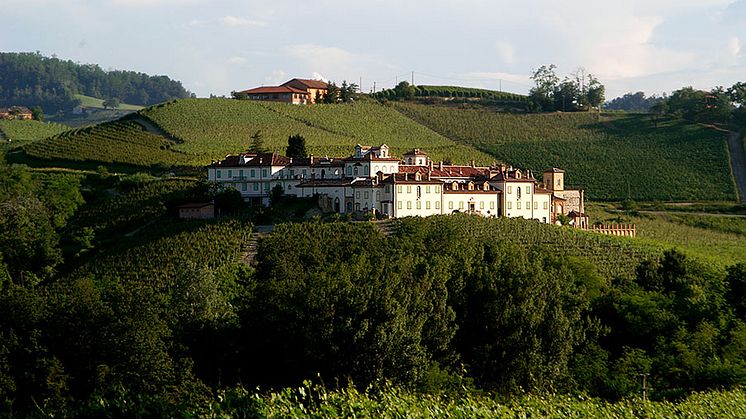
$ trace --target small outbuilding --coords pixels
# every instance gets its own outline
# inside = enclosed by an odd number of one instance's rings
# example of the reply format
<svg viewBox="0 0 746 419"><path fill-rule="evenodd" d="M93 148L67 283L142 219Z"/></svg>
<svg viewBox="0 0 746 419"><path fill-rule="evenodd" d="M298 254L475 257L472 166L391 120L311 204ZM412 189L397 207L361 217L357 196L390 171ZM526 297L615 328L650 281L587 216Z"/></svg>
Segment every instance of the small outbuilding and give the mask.
<svg viewBox="0 0 746 419"><path fill-rule="evenodd" d="M188 203L177 206L179 217L181 219L211 219L215 217L215 207L213 203L208 202L206 203Z"/></svg>

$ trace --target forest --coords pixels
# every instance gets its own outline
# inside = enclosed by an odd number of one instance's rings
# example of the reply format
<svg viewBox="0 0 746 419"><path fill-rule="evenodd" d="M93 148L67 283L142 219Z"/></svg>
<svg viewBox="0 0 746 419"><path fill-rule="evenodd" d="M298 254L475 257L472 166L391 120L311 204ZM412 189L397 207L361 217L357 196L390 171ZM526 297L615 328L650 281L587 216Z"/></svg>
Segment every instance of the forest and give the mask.
<svg viewBox="0 0 746 419"><path fill-rule="evenodd" d="M81 102L74 96L79 94L102 99L117 99L123 102L135 105L146 106L180 98L190 97L191 93L184 89L181 82L173 80L166 76L150 76L140 72L116 70L106 71L94 64L82 64L54 57L47 57L38 53L0 53L0 106L21 105L31 107L40 105L47 114L71 110Z"/></svg>
<svg viewBox="0 0 746 419"><path fill-rule="evenodd" d="M515 409L562 411L585 397L584 409L647 409L651 412L694 412L706 405L737 415L732 401L745 398L739 386L746 383L746 264L717 266L686 256L679 251L515 219L485 219L463 215L394 220L387 235L371 223L309 221L278 224L272 234L260 239L254 265L240 263L252 233L250 217L231 216L209 221L176 221L173 206L186 201L212 198L229 213L233 193L188 180L160 180L147 175L113 175L103 169L93 173L37 172L18 166L1 166L0 181L0 415L33 416L159 415L174 411L208 415L221 411L233 414L302 415L303 409L344 412L356 404L373 416L395 406L446 411L521 412ZM649 402L639 400L644 376Z"/></svg>

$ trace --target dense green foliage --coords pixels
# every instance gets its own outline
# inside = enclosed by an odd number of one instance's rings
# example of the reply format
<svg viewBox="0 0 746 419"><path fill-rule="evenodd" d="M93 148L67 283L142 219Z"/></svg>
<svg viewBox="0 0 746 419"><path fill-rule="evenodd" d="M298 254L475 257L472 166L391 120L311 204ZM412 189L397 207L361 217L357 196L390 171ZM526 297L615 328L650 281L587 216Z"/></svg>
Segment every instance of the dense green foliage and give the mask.
<svg viewBox="0 0 746 419"><path fill-rule="evenodd" d="M26 154L39 159L54 161L64 161L114 163L151 167L167 167L197 164L204 161L197 156L191 155L176 149L177 143L163 137L150 133L141 125L132 121L121 120L90 127L71 130L45 140L32 143L24 147Z"/></svg>
<svg viewBox="0 0 746 419"><path fill-rule="evenodd" d="M263 134L265 147L271 150L284 150L289 136L298 134L306 138L308 153L316 155L349 156L355 144L386 144L390 146L393 154L400 155L413 148L426 146L433 159L449 159L455 162L465 163L472 159L485 163L491 162L490 157L469 147L458 144L407 118L390 108L368 101L357 102L353 104L298 106L278 103L221 99L188 99L144 110L143 115L151 119L165 131L182 141L172 148L193 155L202 155L206 161L212 158L223 158L225 154L245 151L250 144L251 136L259 130Z"/></svg>
<svg viewBox="0 0 746 419"><path fill-rule="evenodd" d="M436 86L422 85L412 86L411 95L405 92L409 85L405 80L397 88L391 89L386 89L371 95L379 99L410 99L414 97L430 97L453 98L468 98L489 99L495 101L522 103L527 102L527 97L524 95L485 89L461 87L455 86Z"/></svg>
<svg viewBox="0 0 746 419"><path fill-rule="evenodd" d="M447 137L489 153L502 161L540 173L548 167L559 167L567 171L566 184L570 187L579 187L585 190L588 197L599 200L621 200L629 196L637 200L694 201L699 200L732 200L736 195L729 168L726 141L723 133L676 120L654 125L649 119L639 115L611 116L599 120L597 115L586 113L563 114L519 115L504 114L485 109L457 109L401 103L395 103L395 107L407 115Z"/></svg>
<svg viewBox="0 0 746 419"><path fill-rule="evenodd" d="M746 394L741 390L695 393L677 402L660 402L633 398L611 403L604 400L585 396L541 395L528 394L509 401L504 401L479 393L465 392L456 397L422 394L391 386L362 391L352 387L330 390L322 386L305 383L303 387L289 388L267 393L253 391L240 387L219 392L215 399L200 405L175 405L156 397L142 396L137 398L95 399L75 412L81 416L136 416L140 415L161 416L195 416L209 418L238 417L294 418L301 417L324 418L354 417L365 418L396 417L439 418L447 417L468 418L472 417L553 418L622 418L723 417L743 417L746 413Z"/></svg>
<svg viewBox="0 0 746 419"><path fill-rule="evenodd" d="M33 120L0 120L0 130L5 138L5 140L10 140L15 145L19 145L28 142L44 139L64 132L70 129L69 127L61 124L53 123L46 123Z"/></svg>
<svg viewBox="0 0 746 419"><path fill-rule="evenodd" d="M83 65L75 62L45 57L37 53L0 53L0 106L22 105L27 106L40 106L48 113L70 110L80 102L74 94L81 94L101 98L117 98L127 103L144 106L167 101L172 99L189 97L190 93L184 89L180 82L172 80L165 76L151 76L141 73L129 71L105 71L96 65Z"/></svg>
<svg viewBox="0 0 746 419"><path fill-rule="evenodd" d="M604 109L632 112L648 112L656 104L666 99L666 96L658 96L654 95L650 96L646 96L644 92L640 91L635 93L627 93L620 97L615 98L604 105Z"/></svg>

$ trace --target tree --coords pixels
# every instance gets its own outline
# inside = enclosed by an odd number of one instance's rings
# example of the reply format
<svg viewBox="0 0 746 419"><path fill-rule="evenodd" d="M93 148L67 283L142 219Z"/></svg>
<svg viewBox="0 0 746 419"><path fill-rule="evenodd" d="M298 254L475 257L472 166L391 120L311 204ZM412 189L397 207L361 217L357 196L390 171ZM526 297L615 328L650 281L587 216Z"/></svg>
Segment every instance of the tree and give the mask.
<svg viewBox="0 0 746 419"><path fill-rule="evenodd" d="M559 88L559 77L555 74L556 65L552 64L548 66L542 66L537 69L530 78L534 81L535 87L531 89L529 96L530 100L538 111L551 111L555 109L554 92Z"/></svg>
<svg viewBox="0 0 746 419"><path fill-rule="evenodd" d="M108 99L103 102L104 109L109 108L114 109L119 107L121 103L120 99L116 98L117 97L113 97Z"/></svg>
<svg viewBox="0 0 746 419"><path fill-rule="evenodd" d="M394 88L395 96L398 99L410 100L410 99L414 98L416 90L414 86L410 85L407 81L402 81Z"/></svg>
<svg viewBox="0 0 746 419"><path fill-rule="evenodd" d="M344 103L348 103L353 101L356 93L358 89L357 85L353 83L347 84L346 79L342 84L340 91L340 100Z"/></svg>
<svg viewBox="0 0 746 419"><path fill-rule="evenodd" d="M264 137L261 130L257 130L251 137L251 142L248 151L254 153L263 153L267 152L264 142Z"/></svg>
<svg viewBox="0 0 746 419"><path fill-rule="evenodd" d="M44 120L44 114L42 109L41 106L35 106L30 109L32 113L32 118L35 120L43 122Z"/></svg>
<svg viewBox="0 0 746 419"><path fill-rule="evenodd" d="M288 146L286 150L286 156L294 158L304 158L308 156L308 153L306 147L306 141L304 137L299 134L289 136L288 141Z"/></svg>
<svg viewBox="0 0 746 419"><path fill-rule="evenodd" d="M605 86L599 82L596 78L589 74L588 77L589 81L588 86L586 93L586 102L589 107L599 109L604 102L605 98Z"/></svg>
<svg viewBox="0 0 746 419"><path fill-rule="evenodd" d="M323 98L323 102L327 104L333 104L338 102L340 91L339 87L333 82L328 84L327 92Z"/></svg>

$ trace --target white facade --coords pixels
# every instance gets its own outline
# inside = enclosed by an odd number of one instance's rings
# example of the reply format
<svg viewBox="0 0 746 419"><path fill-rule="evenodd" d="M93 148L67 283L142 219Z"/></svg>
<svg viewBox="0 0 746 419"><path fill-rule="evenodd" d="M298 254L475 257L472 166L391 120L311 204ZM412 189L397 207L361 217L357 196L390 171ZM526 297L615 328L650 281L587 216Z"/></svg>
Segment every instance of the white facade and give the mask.
<svg viewBox="0 0 746 419"><path fill-rule="evenodd" d="M388 148L385 144L378 147L356 146L354 156L344 159L320 158L293 159L269 153L231 156L208 167L208 181L225 184L239 191L245 200L268 205L271 191L277 185L281 186L285 194L301 197L318 197L322 210L342 213L376 212L389 217L424 216L465 212L490 217L519 217L549 223L557 222L557 214L569 213L565 196L572 196L575 200L573 207L583 208L583 191L564 190L564 171L554 168L544 173L547 183L542 185L528 172L502 166L494 167L456 166L432 163L423 151L416 149L406 154L403 162L388 155Z"/></svg>

